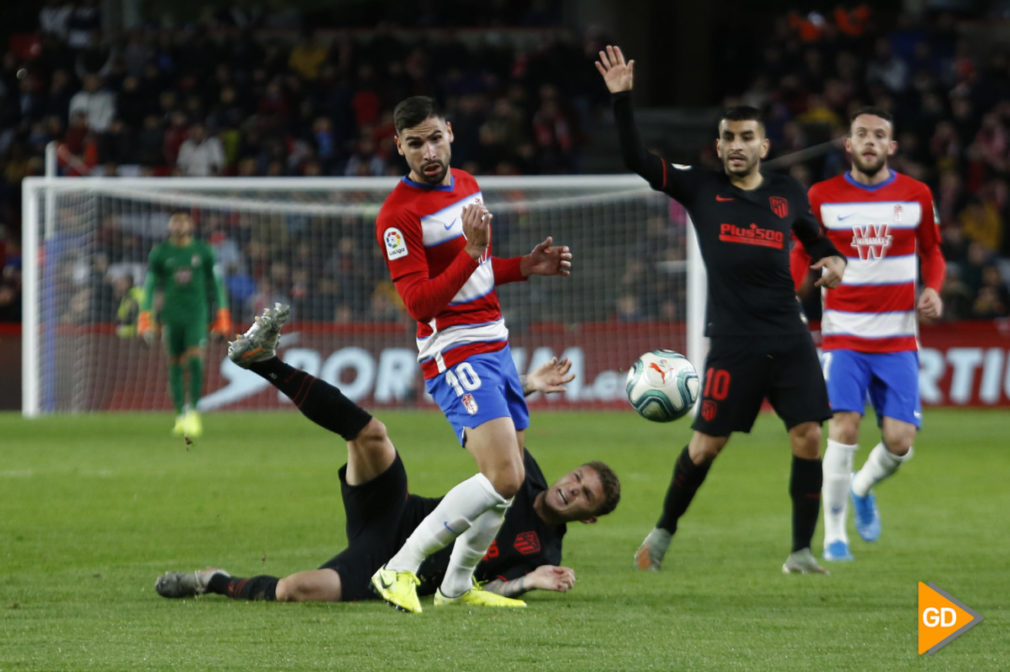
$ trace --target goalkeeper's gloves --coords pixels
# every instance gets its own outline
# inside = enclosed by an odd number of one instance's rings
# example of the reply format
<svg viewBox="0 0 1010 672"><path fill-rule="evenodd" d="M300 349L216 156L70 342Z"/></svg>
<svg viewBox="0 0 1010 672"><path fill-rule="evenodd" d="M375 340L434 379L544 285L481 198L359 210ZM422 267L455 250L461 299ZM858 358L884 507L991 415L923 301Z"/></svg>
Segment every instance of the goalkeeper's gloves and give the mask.
<svg viewBox="0 0 1010 672"><path fill-rule="evenodd" d="M140 311L138 316L137 327L137 334L149 345L153 344L157 338L157 332L152 318L152 314L150 310Z"/></svg>
<svg viewBox="0 0 1010 672"><path fill-rule="evenodd" d="M229 310L226 308L218 308L215 321L211 326L211 330L212 335L224 338L230 338L233 328Z"/></svg>

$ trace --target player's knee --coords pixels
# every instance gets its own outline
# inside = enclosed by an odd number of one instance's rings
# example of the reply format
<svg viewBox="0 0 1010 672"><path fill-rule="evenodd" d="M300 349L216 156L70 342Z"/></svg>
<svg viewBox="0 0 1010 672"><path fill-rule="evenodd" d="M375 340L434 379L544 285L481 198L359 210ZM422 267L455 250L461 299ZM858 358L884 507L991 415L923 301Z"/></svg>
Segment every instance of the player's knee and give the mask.
<svg viewBox="0 0 1010 672"><path fill-rule="evenodd" d="M906 455L911 450L914 439L914 433L901 433L890 436L884 436L884 444L889 452L899 457Z"/></svg>
<svg viewBox="0 0 1010 672"><path fill-rule="evenodd" d="M498 478L493 481L493 483L495 490L502 498L507 499L514 497L521 487L522 481L518 478Z"/></svg>
<svg viewBox="0 0 1010 672"><path fill-rule="evenodd" d="M805 459L817 459L820 455L820 447L822 436L821 427L819 423L813 422L806 422L792 428L789 433L792 445L793 454L798 457Z"/></svg>
<svg viewBox="0 0 1010 672"><path fill-rule="evenodd" d="M703 445L694 450L690 450L689 455L690 459L695 465L699 466L711 464L721 451L721 447L710 445Z"/></svg>
<svg viewBox="0 0 1010 672"><path fill-rule="evenodd" d="M688 453L691 460L694 464L700 466L712 463L728 442L730 436L716 436L695 432L689 444Z"/></svg>
<svg viewBox="0 0 1010 672"><path fill-rule="evenodd" d="M388 435L386 427L383 423L373 416L365 426L354 439L356 442L367 443L383 443L388 440Z"/></svg>
<svg viewBox="0 0 1010 672"><path fill-rule="evenodd" d="M832 418L829 423L829 433L832 439L841 443L850 445L858 443L858 436L861 414L854 412L838 412Z"/></svg>
<svg viewBox="0 0 1010 672"><path fill-rule="evenodd" d="M502 497L506 499L510 499L518 492L522 485L525 475L522 463L499 469L489 478L496 492Z"/></svg>
<svg viewBox="0 0 1010 672"><path fill-rule="evenodd" d="M906 455L912 447L917 431L916 425L909 423L895 420L886 416L882 425L882 441L889 452L899 457Z"/></svg>

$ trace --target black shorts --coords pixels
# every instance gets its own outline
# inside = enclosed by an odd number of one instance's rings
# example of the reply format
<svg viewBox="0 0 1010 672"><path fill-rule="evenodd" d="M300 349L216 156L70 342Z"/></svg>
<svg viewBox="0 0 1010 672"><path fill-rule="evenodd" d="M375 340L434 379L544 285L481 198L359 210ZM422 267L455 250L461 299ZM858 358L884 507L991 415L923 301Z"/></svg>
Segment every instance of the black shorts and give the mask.
<svg viewBox="0 0 1010 672"><path fill-rule="evenodd" d="M791 335L748 337L713 337L706 361L702 385L702 401L692 427L697 431L714 436L726 436L735 431L749 432L766 397L788 429L809 421L821 422L831 417L826 388L817 353L809 333Z"/></svg>
<svg viewBox="0 0 1010 672"><path fill-rule="evenodd" d="M393 464L379 476L361 485L353 486L346 483L346 465L340 468L341 491L346 515L347 548L320 567L333 569L340 575L343 601L375 598L369 587L371 575L397 552L407 537L434 507L437 500L408 495L406 471L398 453Z"/></svg>

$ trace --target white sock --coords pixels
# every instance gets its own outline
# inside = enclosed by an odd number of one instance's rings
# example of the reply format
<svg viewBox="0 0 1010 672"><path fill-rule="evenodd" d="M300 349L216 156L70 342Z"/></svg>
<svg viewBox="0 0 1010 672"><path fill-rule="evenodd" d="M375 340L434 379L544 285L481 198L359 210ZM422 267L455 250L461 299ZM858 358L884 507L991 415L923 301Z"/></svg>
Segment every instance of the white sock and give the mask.
<svg viewBox="0 0 1010 672"><path fill-rule="evenodd" d="M912 458L913 450L910 446L908 453L902 456L893 455L881 442L872 449L866 461L860 470L853 476L851 485L853 493L861 497L865 497L874 485L892 475L902 463Z"/></svg>
<svg viewBox="0 0 1010 672"><path fill-rule="evenodd" d="M448 566L440 588L442 594L448 597L456 597L463 594L472 587L472 579L475 568L487 552L503 524L506 512L513 499L492 506L476 518L468 530L459 536L455 541Z"/></svg>
<svg viewBox="0 0 1010 672"><path fill-rule="evenodd" d="M458 484L450 490L436 507L411 534L400 549L386 564L387 569L417 571L424 559L449 544L460 535L467 531L480 515L490 508L506 502L497 492L489 480L483 474L479 473Z"/></svg>
<svg viewBox="0 0 1010 672"><path fill-rule="evenodd" d="M825 547L832 542L841 540L847 543L846 524L847 507L849 498L849 488L852 475L854 454L858 449L858 444L845 444L829 438L822 462L823 475L822 494L822 502L824 521L824 543Z"/></svg>

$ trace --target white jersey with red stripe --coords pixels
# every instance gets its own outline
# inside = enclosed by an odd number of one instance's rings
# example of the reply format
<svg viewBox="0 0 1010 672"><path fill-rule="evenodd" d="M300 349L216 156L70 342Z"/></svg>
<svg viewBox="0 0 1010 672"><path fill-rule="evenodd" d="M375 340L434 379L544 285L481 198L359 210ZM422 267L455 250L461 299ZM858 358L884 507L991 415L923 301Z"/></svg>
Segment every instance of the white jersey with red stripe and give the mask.
<svg viewBox="0 0 1010 672"><path fill-rule="evenodd" d="M891 170L891 177L881 184L869 186L856 182L849 173L815 184L809 189L809 199L813 210L830 239L848 261L842 282L837 288L823 291L822 346L824 350L843 349L874 353L900 352L917 349L918 326L916 308L919 256L923 258L923 273L927 286L939 290L945 267L939 248L940 237L931 193L926 184Z"/></svg>
<svg viewBox="0 0 1010 672"><path fill-rule="evenodd" d="M464 207L483 199L476 178L462 170L451 169L451 184L442 186L432 186L403 178L383 203L377 218L376 233L392 278L413 317L418 320L416 336L420 362L426 379L431 378L476 353L498 351L507 345L508 334L495 290L495 278L490 246L473 271L459 277L458 286L442 283L451 293L447 304L430 307L432 314L418 307L419 298L413 300L405 294L404 281L421 282L437 278L458 260L466 243L462 228L461 213Z"/></svg>

